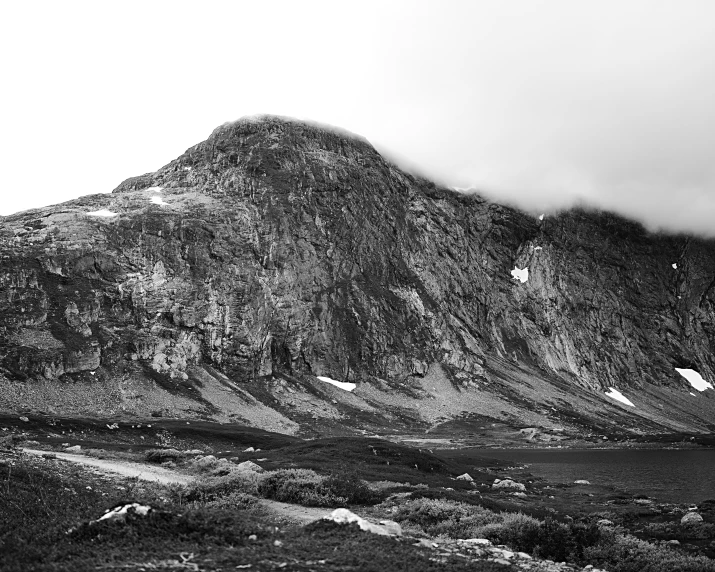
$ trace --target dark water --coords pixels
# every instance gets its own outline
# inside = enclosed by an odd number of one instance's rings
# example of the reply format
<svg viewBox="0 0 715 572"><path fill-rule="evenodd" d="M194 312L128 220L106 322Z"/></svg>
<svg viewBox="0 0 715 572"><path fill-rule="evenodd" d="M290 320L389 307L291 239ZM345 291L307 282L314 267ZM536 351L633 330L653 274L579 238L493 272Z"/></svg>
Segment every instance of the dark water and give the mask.
<svg viewBox="0 0 715 572"><path fill-rule="evenodd" d="M585 479L596 485L610 485L633 494L645 494L663 502L682 503L698 503L707 499L715 499L715 450L571 450L468 449L456 451L442 452L443 456L459 459L468 463L470 456L487 457L512 461L516 464L529 464L527 471L553 482L571 483L578 479Z"/></svg>

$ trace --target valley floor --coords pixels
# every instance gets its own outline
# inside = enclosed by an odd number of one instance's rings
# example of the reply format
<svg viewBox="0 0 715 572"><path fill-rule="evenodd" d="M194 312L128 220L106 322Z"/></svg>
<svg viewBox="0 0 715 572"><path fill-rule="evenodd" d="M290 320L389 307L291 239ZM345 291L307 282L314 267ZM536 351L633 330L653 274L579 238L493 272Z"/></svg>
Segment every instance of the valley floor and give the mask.
<svg viewBox="0 0 715 572"><path fill-rule="evenodd" d="M375 437L335 437L309 441L241 426L173 420L148 420L131 424L54 418L50 427L28 417L0 425L0 552L7 555L2 570L231 570L242 569L269 570L580 570L590 566L617 572L688 570L715 570L715 501L702 502L696 511L702 520L681 524L690 508L625 494L602 484L556 485L514 470L508 463L488 458L472 459L467 463ZM402 528L402 536L382 536L324 519L336 506L346 506L377 527L380 521L396 521ZM120 523L87 524L101 517L104 510L131 500L155 509L146 517L131 513Z"/></svg>

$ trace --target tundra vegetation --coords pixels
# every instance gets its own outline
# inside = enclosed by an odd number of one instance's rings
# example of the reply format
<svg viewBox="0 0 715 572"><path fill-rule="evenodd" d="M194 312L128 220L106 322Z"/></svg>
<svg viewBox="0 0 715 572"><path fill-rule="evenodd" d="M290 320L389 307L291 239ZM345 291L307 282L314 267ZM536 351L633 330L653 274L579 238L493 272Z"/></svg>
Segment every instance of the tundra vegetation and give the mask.
<svg viewBox="0 0 715 572"><path fill-rule="evenodd" d="M194 478L188 485L162 485L98 474L57 459L49 446L44 457L21 454L17 442L7 442L0 467L0 550L3 571L46 570L220 570L249 568L264 570L471 570L484 571L517 569L515 563L463 557L458 540L481 538L512 551L567 564L559 566L592 566L612 572L715 571L709 545L715 525L708 509L702 522L682 524L678 515L642 518L652 508L636 504L634 510L603 512L549 510L535 500L547 493L558 495L567 491L536 480L525 481L526 497L492 486L499 469L489 465L468 467L472 480L456 479L466 468L428 452L374 438L333 438L308 441L263 439L264 450L245 452L243 444L234 443L232 451L200 450L187 440L173 439L172 446L160 447L87 448L93 457L146 461ZM346 507L372 520L390 519L402 525L403 537L392 538L363 532L355 525L342 525L323 520L307 524L277 516L263 499L325 509L327 515L335 507ZM108 509L131 501L153 508L145 517L130 508L122 521L97 520ZM701 509L715 508L715 502L701 504Z"/></svg>

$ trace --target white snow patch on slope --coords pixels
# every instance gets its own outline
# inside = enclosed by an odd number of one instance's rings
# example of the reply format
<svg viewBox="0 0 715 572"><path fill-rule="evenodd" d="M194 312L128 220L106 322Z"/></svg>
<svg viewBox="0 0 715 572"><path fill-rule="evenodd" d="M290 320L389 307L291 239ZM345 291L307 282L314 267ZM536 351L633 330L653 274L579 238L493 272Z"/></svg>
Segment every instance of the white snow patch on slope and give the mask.
<svg viewBox="0 0 715 572"><path fill-rule="evenodd" d="M163 201L162 197L158 196L152 196L151 198L151 202L158 205L167 205L169 204L164 201Z"/></svg>
<svg viewBox="0 0 715 572"><path fill-rule="evenodd" d="M118 216L118 213L115 213L106 209L103 209L95 211L85 213L90 216L110 217L117 216Z"/></svg>
<svg viewBox="0 0 715 572"><path fill-rule="evenodd" d="M677 269L678 268L677 263L673 263L672 266L673 269Z"/></svg>
<svg viewBox="0 0 715 572"><path fill-rule="evenodd" d="M523 283L527 282L529 277L529 273L528 268L520 269L516 266L511 272L511 276L516 279Z"/></svg>
<svg viewBox="0 0 715 572"><path fill-rule="evenodd" d="M543 221L544 219L544 214L542 214L538 217L540 221Z"/></svg>
<svg viewBox="0 0 715 572"><path fill-rule="evenodd" d="M317 379L335 386L339 388L349 392L353 391L356 387L355 383L337 381L325 376L317 376Z"/></svg>
<svg viewBox="0 0 715 572"><path fill-rule="evenodd" d="M694 393L690 392L688 393L692 396L696 396Z"/></svg>
<svg viewBox="0 0 715 572"><path fill-rule="evenodd" d="M609 392L606 392L606 395L631 407L635 407L635 405L619 391L612 387L611 387Z"/></svg>
<svg viewBox="0 0 715 572"><path fill-rule="evenodd" d="M681 374L690 383L692 387L701 392L702 392L709 388L713 390L713 385L710 383L705 381L699 373L691 369L685 369L675 368L677 372Z"/></svg>
<svg viewBox="0 0 715 572"><path fill-rule="evenodd" d="M145 191L150 192L162 192L163 188L164 187L156 186L155 186L145 189Z"/></svg>

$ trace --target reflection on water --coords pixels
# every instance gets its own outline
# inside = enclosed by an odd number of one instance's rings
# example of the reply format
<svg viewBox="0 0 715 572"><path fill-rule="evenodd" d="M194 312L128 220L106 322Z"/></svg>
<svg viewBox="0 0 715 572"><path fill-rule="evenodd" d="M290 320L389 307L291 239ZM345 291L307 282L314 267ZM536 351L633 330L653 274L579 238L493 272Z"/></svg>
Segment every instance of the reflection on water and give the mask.
<svg viewBox="0 0 715 572"><path fill-rule="evenodd" d="M664 502L685 503L696 503L708 499L715 499L715 450L576 450L464 449L456 451L443 451L443 455L469 462L469 456L488 457L511 461L517 464L529 464L528 471L553 482L573 483L576 479L587 479L593 484L610 485L634 494L645 494Z"/></svg>

